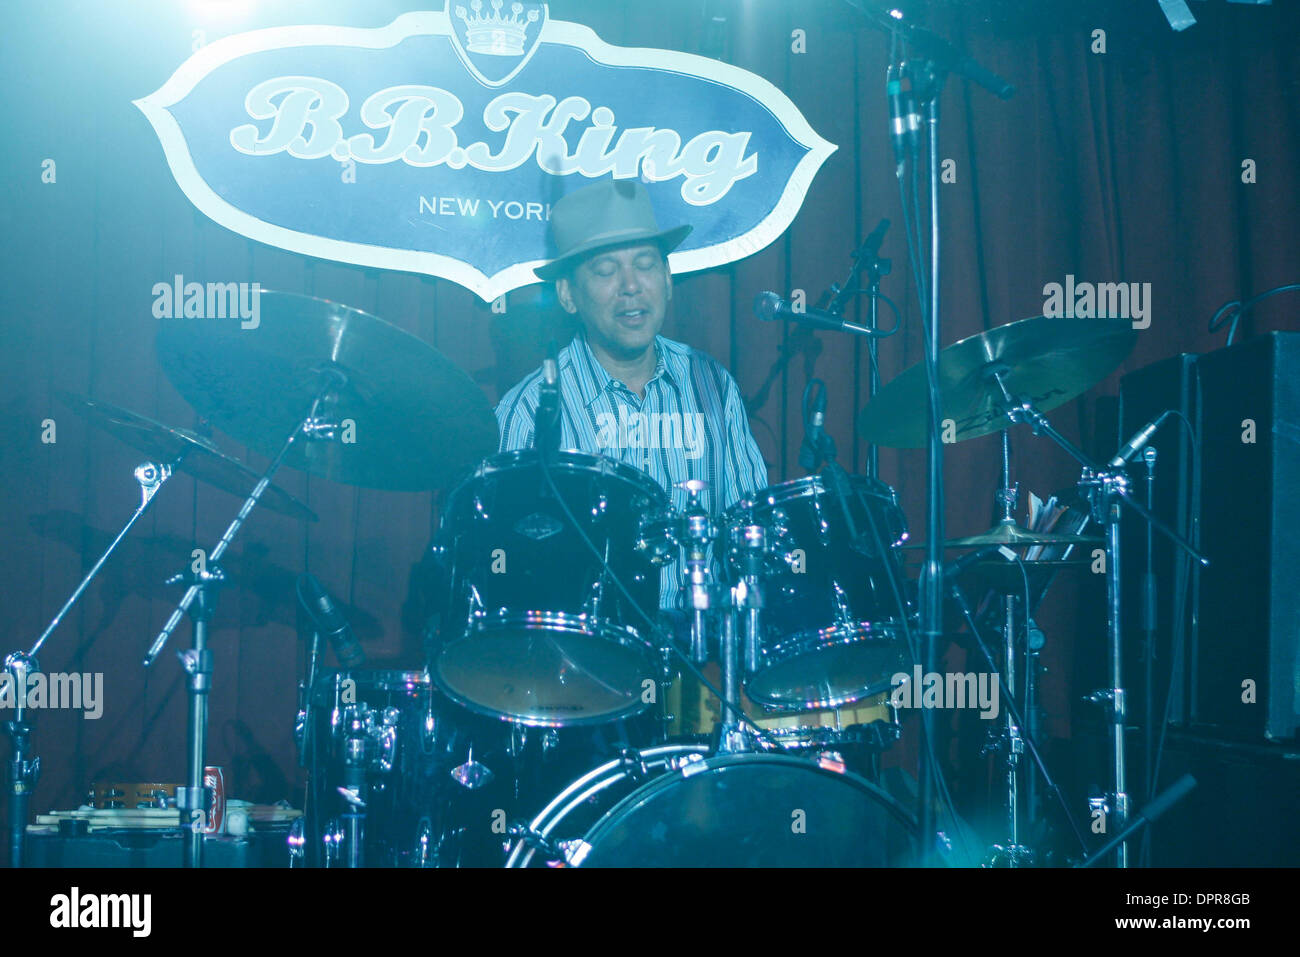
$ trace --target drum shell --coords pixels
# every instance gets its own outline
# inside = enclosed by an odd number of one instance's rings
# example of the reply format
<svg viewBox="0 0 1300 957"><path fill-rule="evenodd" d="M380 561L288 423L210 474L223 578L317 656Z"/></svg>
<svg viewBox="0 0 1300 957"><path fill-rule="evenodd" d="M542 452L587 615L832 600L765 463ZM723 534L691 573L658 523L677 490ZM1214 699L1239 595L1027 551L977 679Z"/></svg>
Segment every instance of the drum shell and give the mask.
<svg viewBox="0 0 1300 957"><path fill-rule="evenodd" d="M668 496L648 475L608 458L573 452L559 452L546 480L536 452L523 450L489 458L450 497L439 535L439 548L450 561L450 596L432 674L449 698L474 711L525 724L552 727L601 723L644 711L653 701L645 693L662 671L651 627L658 615L660 571L638 547L641 517L665 508Z"/></svg>
<svg viewBox="0 0 1300 957"><path fill-rule="evenodd" d="M445 828L445 799L451 791L448 774L456 759L447 749L449 738L445 727L449 706L437 697L427 672L373 670L324 672L318 679L313 694L309 764L312 774L310 827L315 859L327 829L350 809L338 792L348 779L345 764L348 717L354 713L364 722L366 799L365 852L366 866L437 866L436 854ZM428 834L431 859L419 862L421 832Z"/></svg>
<svg viewBox="0 0 1300 957"><path fill-rule="evenodd" d="M761 581L763 601L759 665L746 676L746 692L763 706L785 710L806 710L844 705L887 690L893 675L905 669L907 659L903 626L902 564L896 547L907 538L906 523L893 490L882 482L862 477L849 477L843 500L827 478L811 476L767 488L729 510L724 522L727 536L727 574L733 583L741 576L737 559L746 524L762 525L777 558L767 561Z"/></svg>
<svg viewBox="0 0 1300 957"><path fill-rule="evenodd" d="M612 584L608 583L602 561L569 526L569 518L554 499L541 473L534 451L522 450L491 457L450 495L439 535L440 547L453 557L448 622L470 624L476 612L544 611L574 617L591 616L594 601L599 616L607 622L643 630L646 623ZM659 607L659 572L636 550L639 515L666 507L667 495L648 475L604 457L562 451L550 472L574 517L642 609L653 615Z"/></svg>
<svg viewBox="0 0 1300 957"><path fill-rule="evenodd" d="M778 747L793 752L836 750L844 753L852 770L864 773L867 754L893 742L897 728L896 712L888 705L888 694L864 699L840 707L793 712L763 708L742 693L740 705L754 725L768 732L768 738L759 741L759 747ZM667 688L664 698L664 728L669 741L692 742L710 742L721 720L721 705L716 696L690 673L678 676ZM721 685L716 666L709 665L703 671L716 686ZM883 724L880 735L859 733L862 728L877 722ZM863 748L864 739L880 743L880 747Z"/></svg>

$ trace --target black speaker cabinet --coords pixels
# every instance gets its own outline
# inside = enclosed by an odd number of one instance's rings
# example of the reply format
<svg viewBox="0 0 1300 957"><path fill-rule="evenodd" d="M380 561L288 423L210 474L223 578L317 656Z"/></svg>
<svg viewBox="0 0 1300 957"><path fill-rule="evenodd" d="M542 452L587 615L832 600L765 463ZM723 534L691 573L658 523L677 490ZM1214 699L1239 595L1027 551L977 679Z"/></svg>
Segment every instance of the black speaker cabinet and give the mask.
<svg viewBox="0 0 1300 957"><path fill-rule="evenodd" d="M1188 772L1197 779L1197 787L1150 828L1150 865L1156 867L1295 867L1300 864L1300 815L1295 814L1295 795L1300 792L1300 748L1277 743L1250 744L1227 741L1172 729L1164 742L1157 793ZM1089 794L1101 791L1109 779L1109 740L1096 728L1078 732L1072 744L1072 761L1060 771L1071 787L1067 794ZM1130 736L1131 768L1146 763L1140 736ZM1146 797L1134 788L1133 801L1136 809L1143 807ZM1135 855L1140 848L1140 840L1129 845Z"/></svg>
<svg viewBox="0 0 1300 957"><path fill-rule="evenodd" d="M1193 728L1240 739L1285 741L1295 738L1300 681L1296 651L1300 632L1300 333L1275 332L1201 357L1196 363L1197 417L1203 444L1200 497L1202 545L1212 564L1201 576L1188 691L1189 723Z"/></svg>

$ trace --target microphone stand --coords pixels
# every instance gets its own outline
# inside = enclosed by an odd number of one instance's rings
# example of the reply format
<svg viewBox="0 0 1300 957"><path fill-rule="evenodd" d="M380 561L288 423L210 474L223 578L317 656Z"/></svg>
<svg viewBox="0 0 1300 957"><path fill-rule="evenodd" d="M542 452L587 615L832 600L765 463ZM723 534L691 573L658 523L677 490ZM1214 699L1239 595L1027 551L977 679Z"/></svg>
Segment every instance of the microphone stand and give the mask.
<svg viewBox="0 0 1300 957"><path fill-rule="evenodd" d="M880 280L892 271L891 260L879 256L879 246L890 223L885 218L852 256L853 264L843 284L831 284L832 297L827 307L828 312L841 316L850 298L863 291L869 296L868 317L863 334L867 337L869 357L869 400L875 397L881 386L878 364L878 344ZM873 479L879 479L878 446L873 442L867 446L867 475ZM860 274L865 271L867 275L866 289L860 287Z"/></svg>
<svg viewBox="0 0 1300 957"><path fill-rule="evenodd" d="M937 646L942 636L944 583L942 545L945 535L942 505L943 473L943 452L940 440L942 411L938 406L938 369L941 335L940 290L941 286L939 112L939 98L946 75L935 63L927 63L916 72L929 82L915 84L916 95L926 106L930 211L930 237L929 302L926 311L926 365L930 383L927 402L930 427L927 431L927 506L926 555L919 582L919 626L923 674L935 673L937 665ZM942 845L935 821L933 774L924 756L918 767L919 821L923 841L923 862ZM932 709L922 709L923 748L933 750L935 741Z"/></svg>
<svg viewBox="0 0 1300 957"><path fill-rule="evenodd" d="M1125 846L1126 842L1144 828L1150 825L1197 786L1197 781L1192 775L1186 774L1158 796L1152 799L1134 819L1131 823L1090 855L1074 864L1075 868L1088 868L1105 858L1111 851Z"/></svg>
<svg viewBox="0 0 1300 957"><path fill-rule="evenodd" d="M929 302L926 311L926 362L930 384L928 400L930 426L927 444L927 488L928 492L926 554L920 580L919 617L924 673L934 672L937 644L941 636L944 586L941 548L944 535L942 504L943 461L937 375L941 336L940 205L939 98L949 72L956 72L1007 99L1015 90L1008 82L980 66L947 41L881 6L878 10L864 0L846 0L875 27L903 40L926 59L909 61L917 102L925 102L925 124L928 129L928 171L930 210L930 251ZM923 863L943 845L936 829L930 768L923 755L918 768L919 821L923 838ZM923 750L933 747L933 720L932 709L922 709Z"/></svg>
<svg viewBox="0 0 1300 957"><path fill-rule="evenodd" d="M192 648L178 653L187 678L189 705L187 724L186 785L177 788L177 806L187 838L182 847L184 868L202 867L204 829L207 825L208 790L204 776L208 715L208 703L213 671L213 653L208 647L208 628L214 609L216 597L214 589L224 583L224 576L218 564L243 524L250 515L299 436L332 438L338 426L318 420L319 411L326 398L347 383L347 377L337 368L327 367L321 371L321 382L306 414L294 427L207 559L203 571L181 573L168 580L168 584L188 582L189 587L143 659L145 668L153 663L184 616L189 614L192 625Z"/></svg>
<svg viewBox="0 0 1300 957"><path fill-rule="evenodd" d="M146 462L136 467L133 474L140 487L141 501L114 539L90 569L29 650L11 653L4 659L3 670L9 675L17 702L13 718L4 722L4 729L12 741L11 757L7 763L9 803L9 865L14 868L22 868L25 852L25 833L30 795L39 777L40 761L38 756L28 757L32 728L25 709L28 676L41 670L36 657L49 637L80 598L116 549L149 506L154 497L185 456L184 452L169 464Z"/></svg>
<svg viewBox="0 0 1300 957"><path fill-rule="evenodd" d="M868 311L867 327L873 331L879 328L878 314L881 278L891 271L891 261L873 254L867 265L868 283L866 290L869 304ZM869 401L874 399L881 386L878 362L878 344L876 336L869 336L868 340L869 366L868 389ZM872 479L879 479L878 445L874 442L870 442L867 451L867 476Z"/></svg>
<svg viewBox="0 0 1300 957"><path fill-rule="evenodd" d="M1157 612L1157 592L1154 565L1154 529L1148 524L1145 529L1145 572L1142 581L1141 627L1144 637L1144 762L1143 789L1148 802L1154 796L1156 783L1154 779L1155 714L1154 701L1154 671L1156 647ZM1146 507L1155 512L1154 489L1157 450L1152 446L1147 446L1142 457L1145 464ZM1150 831L1144 833L1140 859L1142 866L1146 866L1150 843Z"/></svg>
<svg viewBox="0 0 1300 957"><path fill-rule="evenodd" d="M1079 486L1089 500L1093 519L1106 527L1108 632L1110 667L1110 687L1092 693L1087 700L1109 706L1112 767L1112 790L1108 796L1117 826L1124 828L1129 816L1125 730L1126 694L1122 681L1122 634L1120 566L1121 547L1120 520L1122 505L1127 505L1151 526L1184 550L1203 566L1209 566L1209 560L1189 542L1134 498L1129 488L1129 481L1122 467L1099 466L1053 427L1048 419L1029 399L1012 397L1003 381L1003 373L994 366L989 374L1001 390L1004 402L1004 412L1012 422L1029 424L1035 435L1044 434L1084 467ZM1127 842L1121 841L1116 844L1116 864L1125 869L1129 864Z"/></svg>

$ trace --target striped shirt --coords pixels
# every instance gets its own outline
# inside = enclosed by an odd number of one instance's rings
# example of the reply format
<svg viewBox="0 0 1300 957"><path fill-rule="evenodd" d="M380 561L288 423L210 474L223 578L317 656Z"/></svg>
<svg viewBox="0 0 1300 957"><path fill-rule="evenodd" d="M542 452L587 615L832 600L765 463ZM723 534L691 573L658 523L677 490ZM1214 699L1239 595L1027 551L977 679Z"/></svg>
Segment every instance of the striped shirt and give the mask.
<svg viewBox="0 0 1300 957"><path fill-rule="evenodd" d="M734 379L715 359L682 343L656 336L658 363L641 399L622 382L611 377L595 357L581 332L557 356L561 404L561 449L605 455L647 473L669 493L673 507L684 508L689 496L677 484L693 479L709 483L699 500L715 516L745 496L767 486L767 468L749 427L743 401ZM534 447L534 418L543 374L539 368L505 394L496 409L503 451ZM661 582L661 607L675 609L681 572L680 561L664 567Z"/></svg>

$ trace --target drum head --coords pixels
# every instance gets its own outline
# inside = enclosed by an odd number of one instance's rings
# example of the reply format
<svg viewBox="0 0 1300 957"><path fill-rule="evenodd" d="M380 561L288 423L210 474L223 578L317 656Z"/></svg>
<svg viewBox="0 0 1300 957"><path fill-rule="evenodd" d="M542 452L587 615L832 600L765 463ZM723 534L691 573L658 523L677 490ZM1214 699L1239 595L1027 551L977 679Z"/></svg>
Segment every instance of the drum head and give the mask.
<svg viewBox="0 0 1300 957"><path fill-rule="evenodd" d="M659 513L667 504L666 494L649 475L604 457L564 452L545 474L535 451L523 450L492 457L453 497L444 515L443 537L453 557L449 599L433 673L441 689L456 702L479 713L529 725L555 727L615 720L649 708L654 695L647 695L663 667L642 628L659 607L661 572L638 549L640 516Z"/></svg>
<svg viewBox="0 0 1300 957"><path fill-rule="evenodd" d="M891 690L893 675L906 670L904 647L896 628L864 622L856 626L837 626L796 636L773 647L767 654L772 663L746 681L746 691L753 700L770 708L790 710L836 707Z"/></svg>
<svg viewBox="0 0 1300 957"><path fill-rule="evenodd" d="M853 774L832 770L803 759L772 755L744 754L718 757L693 763L653 780L615 806L586 836L581 854L570 860L583 866L628 867L884 867L915 866L916 856L915 826L906 812L881 790Z"/></svg>
<svg viewBox="0 0 1300 957"><path fill-rule="evenodd" d="M561 727L608 721L638 713L650 706L645 693L660 672L651 644L639 638L632 629L611 627L595 630L587 623L561 616L523 615L486 619L475 626L466 637L447 645L437 660L435 676L440 687L449 697L471 710L535 726Z"/></svg>

